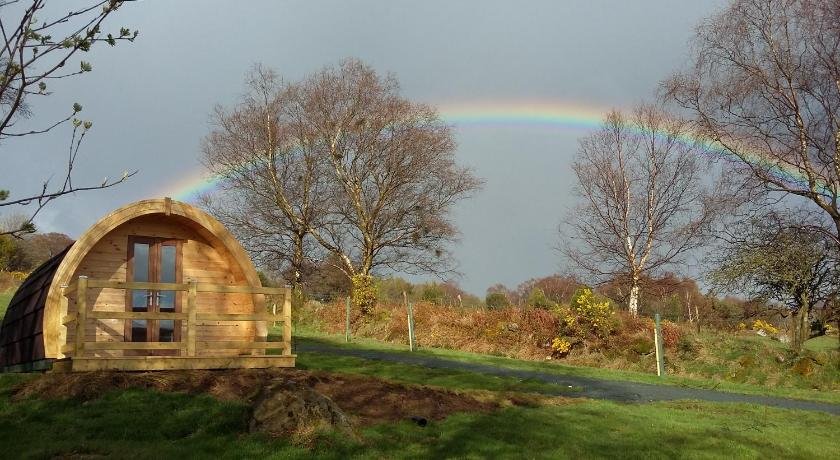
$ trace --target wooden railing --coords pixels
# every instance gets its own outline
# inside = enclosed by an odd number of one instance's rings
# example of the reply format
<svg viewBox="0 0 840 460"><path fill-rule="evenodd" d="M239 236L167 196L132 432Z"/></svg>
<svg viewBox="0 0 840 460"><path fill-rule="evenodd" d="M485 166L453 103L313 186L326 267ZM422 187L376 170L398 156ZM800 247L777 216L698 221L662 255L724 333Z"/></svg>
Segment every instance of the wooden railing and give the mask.
<svg viewBox="0 0 840 460"><path fill-rule="evenodd" d="M161 283L112 281L92 279L81 275L76 282L63 288L61 299L61 321L64 326L75 329L75 337L72 343L68 342L61 349L62 353L80 357L87 351L118 350L180 350L180 356L195 357L198 350L221 350L225 349L250 350L283 349L283 355L291 355L291 287L273 288L199 283L192 281L185 283ZM85 328L88 321L104 319L131 320L173 320L185 322L187 334L178 342L85 341ZM88 290L97 288L186 292L186 304L183 312L151 312L105 311L94 310L88 298ZM197 341L197 324L202 321L259 321L283 323L283 340L279 342L257 341ZM242 314L238 313L201 313L196 310L196 299L198 293L220 293L283 295L282 315L263 313ZM68 295L76 294L76 312L68 312Z"/></svg>

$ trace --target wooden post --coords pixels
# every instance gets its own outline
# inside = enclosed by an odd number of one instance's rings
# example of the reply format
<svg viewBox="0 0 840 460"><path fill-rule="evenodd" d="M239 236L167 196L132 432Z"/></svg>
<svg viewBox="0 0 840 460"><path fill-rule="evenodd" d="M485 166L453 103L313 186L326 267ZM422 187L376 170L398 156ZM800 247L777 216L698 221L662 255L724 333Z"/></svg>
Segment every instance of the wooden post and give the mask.
<svg viewBox="0 0 840 460"><path fill-rule="evenodd" d="M661 377L665 375L664 353L662 333L661 331L660 314L656 312L655 317L655 348L657 364L657 375Z"/></svg>
<svg viewBox="0 0 840 460"><path fill-rule="evenodd" d="M347 296L345 304L346 304L345 313L345 342L349 344L351 335L350 330L350 323L351 301L349 296Z"/></svg>
<svg viewBox="0 0 840 460"><path fill-rule="evenodd" d="M193 357L196 356L196 332L197 323L196 318L197 314L196 309L196 304L197 284L195 280L189 280L188 284L187 301L187 312L188 316L187 321L187 356Z"/></svg>
<svg viewBox="0 0 840 460"><path fill-rule="evenodd" d="M291 287L287 286L285 289L283 308L283 341L285 344L283 355L292 355L292 292Z"/></svg>
<svg viewBox="0 0 840 460"><path fill-rule="evenodd" d="M409 302L407 312L408 310L408 319L409 339L410 351L415 351L416 347L414 332L413 304L413 303Z"/></svg>
<svg viewBox="0 0 840 460"><path fill-rule="evenodd" d="M78 280L77 291L77 309L76 330L74 354L73 357L82 357L84 352L85 332L87 309L87 294L88 276L80 276Z"/></svg>
<svg viewBox="0 0 840 460"><path fill-rule="evenodd" d="M61 347L67 343L67 325L63 324L64 322L64 318L68 313L68 307L69 303L68 299L66 295L66 290L68 286L66 284L61 286L59 302L60 302L60 309L59 317L62 324L61 325L59 331L59 343Z"/></svg>

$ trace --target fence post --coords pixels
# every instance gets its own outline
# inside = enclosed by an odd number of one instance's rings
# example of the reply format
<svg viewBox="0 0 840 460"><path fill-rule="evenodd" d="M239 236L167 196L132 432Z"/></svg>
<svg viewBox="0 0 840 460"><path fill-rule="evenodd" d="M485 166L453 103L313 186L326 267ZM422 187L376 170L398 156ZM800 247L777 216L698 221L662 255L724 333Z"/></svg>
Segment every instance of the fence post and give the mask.
<svg viewBox="0 0 840 460"><path fill-rule="evenodd" d="M196 356L196 306L197 284L195 280L188 280L187 307L187 356L191 357Z"/></svg>
<svg viewBox="0 0 840 460"><path fill-rule="evenodd" d="M345 303L346 308L345 309L345 342L349 344L351 335L350 330L350 318L351 304L350 297L348 296Z"/></svg>
<svg viewBox="0 0 840 460"><path fill-rule="evenodd" d="M292 290L290 286L286 286L284 295L283 312L283 341L285 342L284 355L292 355Z"/></svg>
<svg viewBox="0 0 840 460"><path fill-rule="evenodd" d="M415 351L416 347L416 344L414 332L413 302L409 302L407 310L408 312L408 319L409 339L410 351Z"/></svg>
<svg viewBox="0 0 840 460"><path fill-rule="evenodd" d="M73 358L78 358L83 356L84 351L85 333L87 306L87 296L88 276L79 276L77 287L77 313L76 328L75 345Z"/></svg>
<svg viewBox="0 0 840 460"><path fill-rule="evenodd" d="M655 317L655 347L657 366L657 375L661 377L665 375L664 353L662 333L661 330L661 325L660 314L656 312Z"/></svg>

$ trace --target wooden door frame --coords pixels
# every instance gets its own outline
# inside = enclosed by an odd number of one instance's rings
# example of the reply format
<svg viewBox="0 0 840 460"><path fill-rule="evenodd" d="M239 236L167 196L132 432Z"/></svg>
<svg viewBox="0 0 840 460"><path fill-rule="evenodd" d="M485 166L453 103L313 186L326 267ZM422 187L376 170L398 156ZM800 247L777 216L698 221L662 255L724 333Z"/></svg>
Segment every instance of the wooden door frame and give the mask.
<svg viewBox="0 0 840 460"><path fill-rule="evenodd" d="M134 269L134 244L139 243L149 244L149 282L159 282L161 269L160 264L161 257L160 250L162 246L176 246L175 267L176 283L183 283L182 258L183 240L179 239L136 235L128 235L126 278L127 282L133 281ZM147 320L147 342L159 342L159 320ZM181 320L175 320L173 331L173 342L181 342ZM132 290L126 289L125 294L125 311L133 311L133 301ZM126 320L124 324L124 341L130 341L132 331L131 320ZM174 302L175 312L181 312L181 291L175 291ZM155 297L147 311L152 312L159 312L159 305ZM159 291L149 290L152 295ZM160 350L164 352L170 350Z"/></svg>

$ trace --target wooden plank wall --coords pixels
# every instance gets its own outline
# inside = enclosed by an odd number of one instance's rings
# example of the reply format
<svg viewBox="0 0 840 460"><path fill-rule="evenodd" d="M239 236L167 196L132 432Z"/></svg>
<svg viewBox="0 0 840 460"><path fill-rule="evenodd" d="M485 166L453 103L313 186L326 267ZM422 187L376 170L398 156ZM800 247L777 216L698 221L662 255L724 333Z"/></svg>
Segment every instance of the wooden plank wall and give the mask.
<svg viewBox="0 0 840 460"><path fill-rule="evenodd" d="M83 259L72 279L76 280L82 274L90 278L114 281L126 281L127 259L127 243L129 235L179 239L184 241L182 248L183 282L191 279L201 283L236 284L244 285L246 282L240 268L225 248L220 243L214 244L190 225L188 221L175 216L166 217L153 215L134 219L118 227L101 239ZM254 322L245 321L208 321L198 323L197 341L253 341L255 334ZM196 300L197 311L201 313L254 313L254 303L250 294L198 293ZM124 341L124 320L98 320L88 322L85 333L87 341ZM125 311L125 291L120 289L89 289L88 303L93 303L95 310L110 311ZM221 350L209 352L199 350L198 356L241 354L234 350ZM123 357L121 350L91 352L95 356ZM70 298L68 311L75 312L75 292ZM186 293L180 291L181 310L185 311ZM66 332L68 343L72 343L76 333L71 329ZM186 338L186 330L182 330L182 337Z"/></svg>

